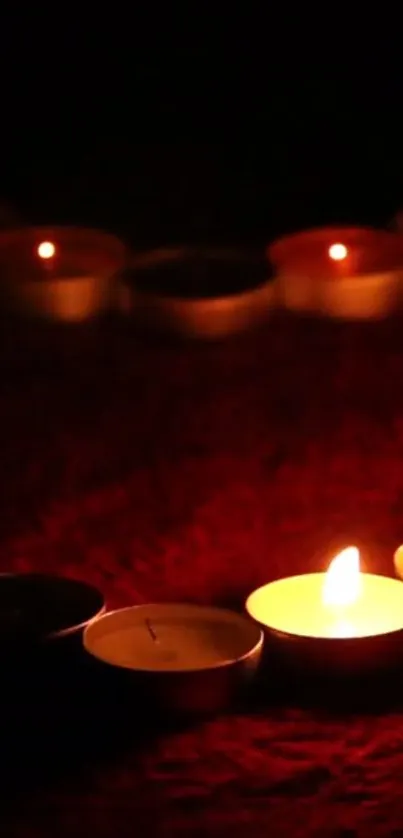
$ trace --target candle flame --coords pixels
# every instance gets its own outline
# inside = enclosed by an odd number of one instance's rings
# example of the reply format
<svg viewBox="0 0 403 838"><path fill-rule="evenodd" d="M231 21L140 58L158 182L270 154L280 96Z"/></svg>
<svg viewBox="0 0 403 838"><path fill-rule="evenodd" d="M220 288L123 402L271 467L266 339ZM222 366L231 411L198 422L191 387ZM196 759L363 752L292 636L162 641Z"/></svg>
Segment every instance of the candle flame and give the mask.
<svg viewBox="0 0 403 838"><path fill-rule="evenodd" d="M348 249L344 244L340 243L335 243L330 246L328 252L330 258L335 261L342 261L347 257L348 253Z"/></svg>
<svg viewBox="0 0 403 838"><path fill-rule="evenodd" d="M352 546L345 549L334 558L330 564L327 572L325 578L322 595L324 604L327 606L343 608L352 604L358 599L361 588L360 561L359 550Z"/></svg>
<svg viewBox="0 0 403 838"><path fill-rule="evenodd" d="M54 244L49 241L45 241L38 245L37 251L38 255L41 259L47 260L52 258L55 254L56 249Z"/></svg>
<svg viewBox="0 0 403 838"><path fill-rule="evenodd" d="M399 578L403 579L403 545L400 545L396 550L394 554L394 565L396 574Z"/></svg>

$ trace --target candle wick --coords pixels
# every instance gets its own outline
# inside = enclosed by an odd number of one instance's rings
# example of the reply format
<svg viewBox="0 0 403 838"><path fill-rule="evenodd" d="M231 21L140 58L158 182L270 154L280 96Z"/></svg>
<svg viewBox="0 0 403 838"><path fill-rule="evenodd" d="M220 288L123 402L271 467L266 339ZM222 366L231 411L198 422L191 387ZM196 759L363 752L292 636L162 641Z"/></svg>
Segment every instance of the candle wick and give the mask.
<svg viewBox="0 0 403 838"><path fill-rule="evenodd" d="M157 635L152 626L150 619L146 619L145 622L148 631L152 639L155 643L159 643Z"/></svg>

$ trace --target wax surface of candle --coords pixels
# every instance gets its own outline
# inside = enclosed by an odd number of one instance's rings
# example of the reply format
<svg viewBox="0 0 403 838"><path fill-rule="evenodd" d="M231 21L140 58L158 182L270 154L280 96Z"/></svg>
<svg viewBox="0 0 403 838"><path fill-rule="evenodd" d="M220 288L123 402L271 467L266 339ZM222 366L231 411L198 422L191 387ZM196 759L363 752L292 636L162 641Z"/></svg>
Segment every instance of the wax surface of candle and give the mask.
<svg viewBox="0 0 403 838"><path fill-rule="evenodd" d="M282 579L265 586L252 593L247 602L247 611L254 619L276 631L306 637L364 637L390 633L403 629L403 584L396 579L359 572L359 566L344 567L335 565L326 573L315 573ZM345 589L340 587L340 568L344 573ZM354 548L347 548L345 558ZM354 552L349 557L354 563Z"/></svg>
<svg viewBox="0 0 403 838"><path fill-rule="evenodd" d="M206 619L178 614L171 617L141 609L122 611L122 619L105 618L103 626L94 627L94 637L91 641L91 652L104 661L117 666L148 671L187 671L219 666L239 658L248 653L259 638L255 631L251 630L246 620L238 615L234 615L234 619Z"/></svg>

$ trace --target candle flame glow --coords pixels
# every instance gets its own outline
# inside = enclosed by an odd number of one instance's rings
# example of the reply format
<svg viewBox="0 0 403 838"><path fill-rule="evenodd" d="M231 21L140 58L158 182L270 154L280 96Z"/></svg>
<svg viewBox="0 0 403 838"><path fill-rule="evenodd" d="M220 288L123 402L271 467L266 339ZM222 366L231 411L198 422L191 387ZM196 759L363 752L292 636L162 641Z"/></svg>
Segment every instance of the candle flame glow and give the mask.
<svg viewBox="0 0 403 838"><path fill-rule="evenodd" d="M37 251L38 255L41 259L46 260L52 258L55 254L56 249L54 244L49 241L45 241L38 245Z"/></svg>
<svg viewBox="0 0 403 838"><path fill-rule="evenodd" d="M328 253L330 258L335 261L342 261L347 257L348 253L347 247L341 243L335 243L329 247Z"/></svg>
<svg viewBox="0 0 403 838"><path fill-rule="evenodd" d="M394 564L396 575L402 579L403 579L403 545L400 545L396 550L394 554Z"/></svg>
<svg viewBox="0 0 403 838"><path fill-rule="evenodd" d="M361 589L360 561L359 550L352 546L345 549L332 560L325 576L325 580L322 593L323 601L326 606L342 608L351 605L358 599Z"/></svg>

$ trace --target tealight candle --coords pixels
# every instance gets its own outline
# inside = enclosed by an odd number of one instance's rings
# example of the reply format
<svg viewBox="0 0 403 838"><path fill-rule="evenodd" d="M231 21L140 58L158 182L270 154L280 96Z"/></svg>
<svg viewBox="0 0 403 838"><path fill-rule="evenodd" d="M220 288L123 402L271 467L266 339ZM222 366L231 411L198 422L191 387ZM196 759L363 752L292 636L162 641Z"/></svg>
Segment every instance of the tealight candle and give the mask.
<svg viewBox="0 0 403 838"><path fill-rule="evenodd" d="M148 253L138 254L133 257L130 273L120 280L117 304L122 312L137 317L140 322L151 328L168 332L187 338L214 340L249 330L265 323L276 306L276 284L268 274L266 261L260 254L241 250L188 247L184 248L160 249Z"/></svg>
<svg viewBox="0 0 403 838"><path fill-rule="evenodd" d="M98 231L75 228L31 228L27 227L0 233L0 266L2 277L3 301L14 310L47 318L68 321L79 321L98 314L108 306L110 301L110 285L112 277L124 267L126 257L124 245L113 236Z"/></svg>
<svg viewBox="0 0 403 838"><path fill-rule="evenodd" d="M370 668L381 663L389 663L403 656L403 585L401 581L383 576L360 572L358 550L354 547L348 547L335 558L326 573L314 573L280 579L256 590L247 599L246 610L257 623L264 628L272 642L280 644L282 649L303 660L318 663L329 668Z"/></svg>
<svg viewBox="0 0 403 838"><path fill-rule="evenodd" d="M6 574L0 574L0 657L3 664L6 657L19 664L23 656L30 657L32 653L49 645L57 645L57 650L61 648L59 641L69 638L74 639L81 636L82 631L87 623L104 612L105 602L102 593L92 586L79 580L43 574L31 573Z"/></svg>
<svg viewBox="0 0 403 838"><path fill-rule="evenodd" d="M280 292L283 303L287 309L350 319L364 319L379 318L399 308L403 277L403 237L397 233L361 228L325 228L295 234L282 238L269 247L268 255L278 274Z"/></svg>
<svg viewBox="0 0 403 838"><path fill-rule="evenodd" d="M238 690L256 670L261 656L263 637L261 629L241 615L222 609L182 604L153 604L122 609L108 614L88 626L84 634L84 648L99 661L137 678L136 684L164 709L191 712L216 710L227 704Z"/></svg>

